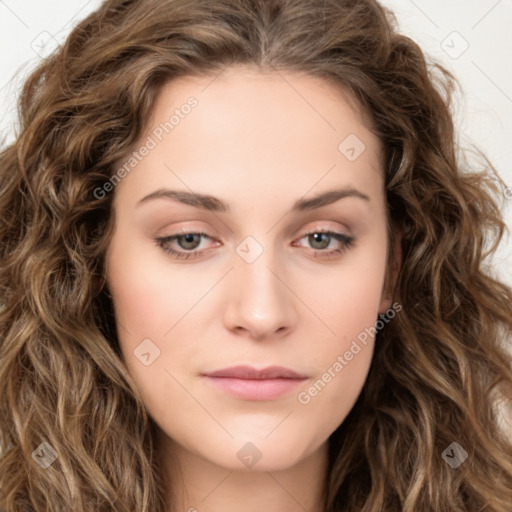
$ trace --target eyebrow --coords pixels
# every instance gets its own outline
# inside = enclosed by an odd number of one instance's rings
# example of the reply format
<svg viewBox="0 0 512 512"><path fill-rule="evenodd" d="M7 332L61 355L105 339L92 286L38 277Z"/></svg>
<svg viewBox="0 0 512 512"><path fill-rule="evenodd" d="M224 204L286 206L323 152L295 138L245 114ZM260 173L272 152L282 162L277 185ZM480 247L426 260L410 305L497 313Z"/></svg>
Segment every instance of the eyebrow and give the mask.
<svg viewBox="0 0 512 512"><path fill-rule="evenodd" d="M158 189L139 200L136 206L139 206L152 200L164 198L165 199L174 200L193 207L209 211L223 213L229 213L230 209L228 203L214 196L203 194L185 191L165 189ZM366 201L370 201L369 196L351 187L343 188L326 191L308 199L301 199L295 202L290 212L313 210L333 203L341 199L349 197L355 197Z"/></svg>

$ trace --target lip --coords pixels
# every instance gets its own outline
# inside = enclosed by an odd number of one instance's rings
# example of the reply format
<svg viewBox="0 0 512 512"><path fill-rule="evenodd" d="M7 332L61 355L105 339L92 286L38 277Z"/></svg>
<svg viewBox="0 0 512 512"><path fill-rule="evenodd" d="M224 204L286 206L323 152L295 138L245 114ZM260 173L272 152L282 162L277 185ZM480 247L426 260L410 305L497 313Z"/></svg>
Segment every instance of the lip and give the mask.
<svg viewBox="0 0 512 512"><path fill-rule="evenodd" d="M304 381L308 377L288 368L280 366L272 366L261 369L257 369L250 366L235 366L202 374L210 385L230 395L246 400L253 400L257 401L274 400L285 396L289 394Z"/></svg>
<svg viewBox="0 0 512 512"><path fill-rule="evenodd" d="M245 365L240 365L226 368L203 374L209 377L248 379L260 380L267 379L276 379L280 378L287 379L303 379L307 377L298 373L288 368L281 366L270 366L259 370L253 367Z"/></svg>

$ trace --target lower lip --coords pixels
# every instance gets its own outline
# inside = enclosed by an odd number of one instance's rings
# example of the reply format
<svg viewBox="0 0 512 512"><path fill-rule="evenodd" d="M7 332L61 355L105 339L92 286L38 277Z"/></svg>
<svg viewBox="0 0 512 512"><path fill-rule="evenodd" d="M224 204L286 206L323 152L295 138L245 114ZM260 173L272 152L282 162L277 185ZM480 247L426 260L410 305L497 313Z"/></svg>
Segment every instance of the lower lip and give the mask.
<svg viewBox="0 0 512 512"><path fill-rule="evenodd" d="M271 379L244 379L224 377L212 377L206 376L207 381L217 388L230 395L247 400L257 400L261 401L278 399L290 393L303 383L305 379L293 379L289 378Z"/></svg>

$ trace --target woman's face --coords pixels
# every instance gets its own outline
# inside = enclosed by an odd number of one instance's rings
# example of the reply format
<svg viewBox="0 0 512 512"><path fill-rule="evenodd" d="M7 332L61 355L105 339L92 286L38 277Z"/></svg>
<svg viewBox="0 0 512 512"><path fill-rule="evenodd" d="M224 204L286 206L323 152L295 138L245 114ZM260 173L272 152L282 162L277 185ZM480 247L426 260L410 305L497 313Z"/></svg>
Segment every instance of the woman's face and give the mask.
<svg viewBox="0 0 512 512"><path fill-rule="evenodd" d="M188 454L230 469L278 470L290 467L321 449L352 408L365 382L373 351L372 327L392 303L383 289L387 252L386 213L380 142L335 88L312 76L281 72L264 73L241 66L227 69L216 78L184 78L165 85L157 99L148 129L118 177L125 175L113 190L116 225L107 256L107 281L113 299L123 360L142 393L148 412L158 426L165 445L175 453ZM230 372L237 365L259 370L274 366L288 368L260 374Z"/></svg>

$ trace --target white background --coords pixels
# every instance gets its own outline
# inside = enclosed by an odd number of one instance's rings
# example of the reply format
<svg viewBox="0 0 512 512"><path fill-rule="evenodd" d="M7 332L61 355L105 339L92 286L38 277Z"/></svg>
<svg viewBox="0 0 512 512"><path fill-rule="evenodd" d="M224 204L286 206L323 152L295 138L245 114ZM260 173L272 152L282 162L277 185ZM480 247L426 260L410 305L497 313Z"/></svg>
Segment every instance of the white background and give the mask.
<svg viewBox="0 0 512 512"><path fill-rule="evenodd" d="M383 0L382 4L392 9L397 16L401 31L416 41L432 59L439 61L456 75L462 86L463 96L457 96L456 117L459 140L462 146L476 145L487 154L511 190L503 199L503 206L508 226L512 227L512 0ZM100 5L100 0L72 0L47 2L39 0L0 0L0 135L7 142L13 141L15 130L16 96L26 74L36 66L40 59L66 38L70 30L89 13ZM512 237L507 234L494 261L501 276L508 284L512 285Z"/></svg>

